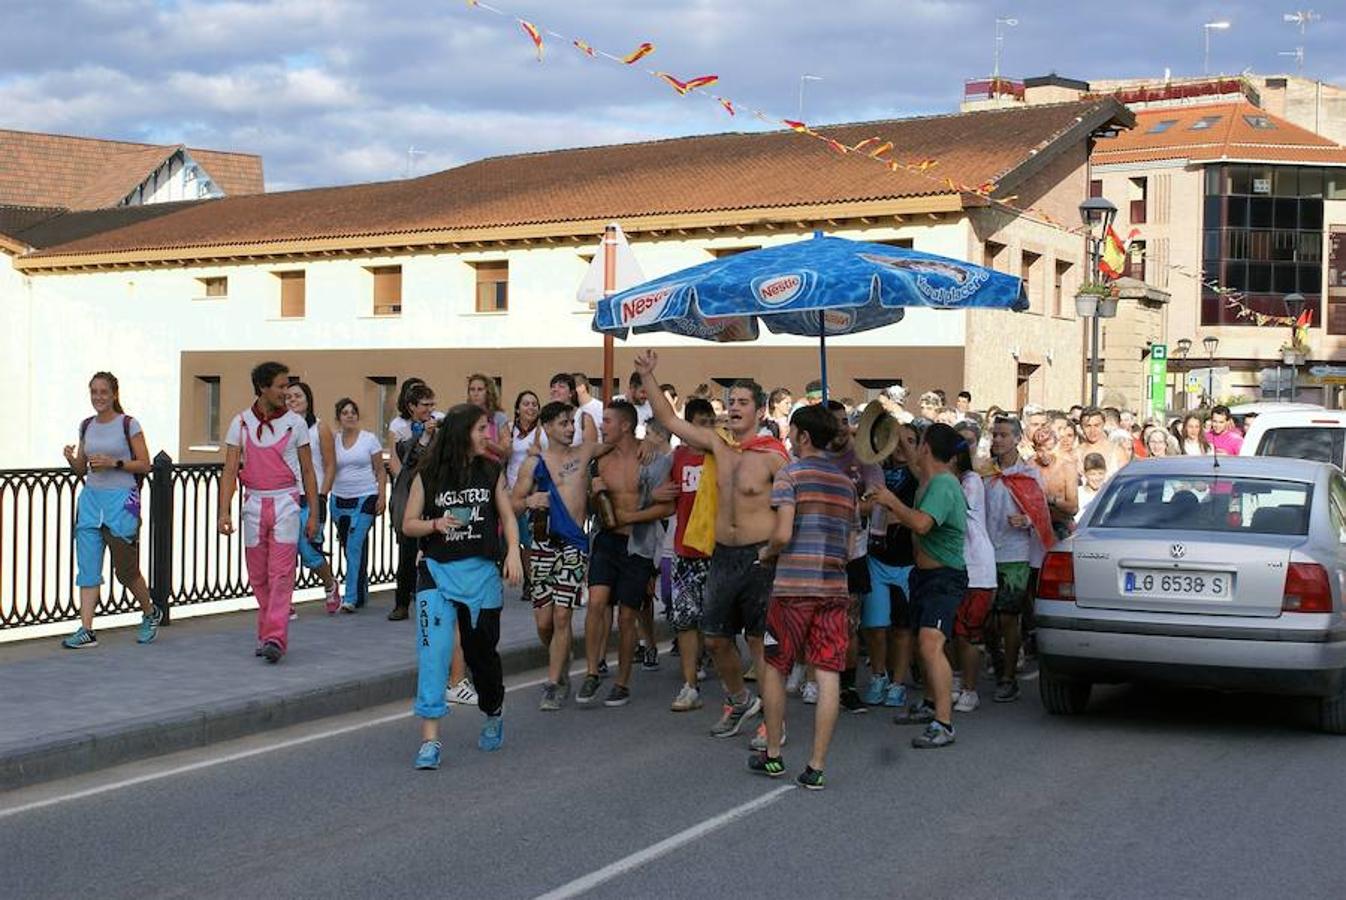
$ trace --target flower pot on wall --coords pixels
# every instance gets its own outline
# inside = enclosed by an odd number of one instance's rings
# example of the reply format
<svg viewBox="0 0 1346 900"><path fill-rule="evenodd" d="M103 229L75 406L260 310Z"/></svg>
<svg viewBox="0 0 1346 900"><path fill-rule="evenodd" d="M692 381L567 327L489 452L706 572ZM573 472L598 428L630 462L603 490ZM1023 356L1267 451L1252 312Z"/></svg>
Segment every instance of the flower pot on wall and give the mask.
<svg viewBox="0 0 1346 900"><path fill-rule="evenodd" d="M1098 295L1090 293L1081 293L1076 295L1075 300L1077 315L1081 317L1091 317L1097 314L1099 299Z"/></svg>
<svg viewBox="0 0 1346 900"><path fill-rule="evenodd" d="M1098 316L1101 318L1111 318L1116 317L1118 310L1118 299L1114 297L1104 297L1099 299L1098 304Z"/></svg>

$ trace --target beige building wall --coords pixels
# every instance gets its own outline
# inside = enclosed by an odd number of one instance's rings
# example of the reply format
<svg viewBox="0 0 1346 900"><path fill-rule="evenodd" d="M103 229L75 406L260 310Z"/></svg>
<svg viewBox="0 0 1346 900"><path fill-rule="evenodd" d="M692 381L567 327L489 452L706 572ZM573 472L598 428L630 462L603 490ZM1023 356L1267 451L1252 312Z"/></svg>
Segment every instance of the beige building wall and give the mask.
<svg viewBox="0 0 1346 900"><path fill-rule="evenodd" d="M1340 144L1346 144L1346 88L1336 85L1292 75L1277 75L1257 79L1263 107L1269 112L1287 119L1301 127L1309 129Z"/></svg>

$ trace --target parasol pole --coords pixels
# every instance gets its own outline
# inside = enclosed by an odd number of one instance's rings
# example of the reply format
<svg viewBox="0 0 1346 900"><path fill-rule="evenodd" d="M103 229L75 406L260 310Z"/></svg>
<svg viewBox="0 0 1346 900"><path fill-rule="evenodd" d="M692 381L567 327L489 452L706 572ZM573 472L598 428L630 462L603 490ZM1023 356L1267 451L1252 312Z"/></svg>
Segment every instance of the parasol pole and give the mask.
<svg viewBox="0 0 1346 900"><path fill-rule="evenodd" d="M617 243L615 222L606 225L603 239L604 273L603 295L605 300L616 292L616 277ZM603 340L603 375L602 398L605 406L612 401L612 383L615 365L614 356L614 337L609 333L605 333Z"/></svg>
<svg viewBox="0 0 1346 900"><path fill-rule="evenodd" d="M825 407L828 402L829 398L829 390L827 366L827 358L825 334L825 323L820 312L820 363L822 390L822 402Z"/></svg>

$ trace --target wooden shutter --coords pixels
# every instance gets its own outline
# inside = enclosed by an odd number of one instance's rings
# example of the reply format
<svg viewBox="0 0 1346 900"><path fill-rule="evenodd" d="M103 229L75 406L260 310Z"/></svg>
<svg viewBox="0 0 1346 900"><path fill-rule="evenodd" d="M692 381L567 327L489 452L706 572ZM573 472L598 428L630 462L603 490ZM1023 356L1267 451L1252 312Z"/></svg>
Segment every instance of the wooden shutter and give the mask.
<svg viewBox="0 0 1346 900"><path fill-rule="evenodd" d="M400 265L370 268L373 279L373 312L375 316L400 315L402 308L402 271Z"/></svg>
<svg viewBox="0 0 1346 900"><path fill-rule="evenodd" d="M502 312L508 310L508 261L483 262L475 264L477 281L476 288L476 312Z"/></svg>
<svg viewBox="0 0 1346 900"><path fill-rule="evenodd" d="M276 272L281 284L280 313L280 318L301 318L305 316L305 273L302 271Z"/></svg>

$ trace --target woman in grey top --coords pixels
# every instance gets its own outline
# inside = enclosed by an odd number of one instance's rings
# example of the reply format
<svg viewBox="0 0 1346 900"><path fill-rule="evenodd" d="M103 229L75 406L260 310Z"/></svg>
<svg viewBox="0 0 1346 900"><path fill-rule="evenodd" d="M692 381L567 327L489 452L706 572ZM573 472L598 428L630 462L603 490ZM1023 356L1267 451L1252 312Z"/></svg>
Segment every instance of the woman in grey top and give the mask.
<svg viewBox="0 0 1346 900"><path fill-rule="evenodd" d="M146 582L139 569L140 494L139 482L152 467L141 425L123 412L120 402L118 381L110 372L96 372L89 383L90 400L96 414L80 423L78 444L64 447L64 456L73 471L86 479L78 500L75 530L77 577L80 599L81 627L61 644L68 649L84 649L98 644L91 624L101 590L104 549L110 553L114 575L141 605L142 617L137 636L139 644L154 641L161 613L151 602Z"/></svg>

